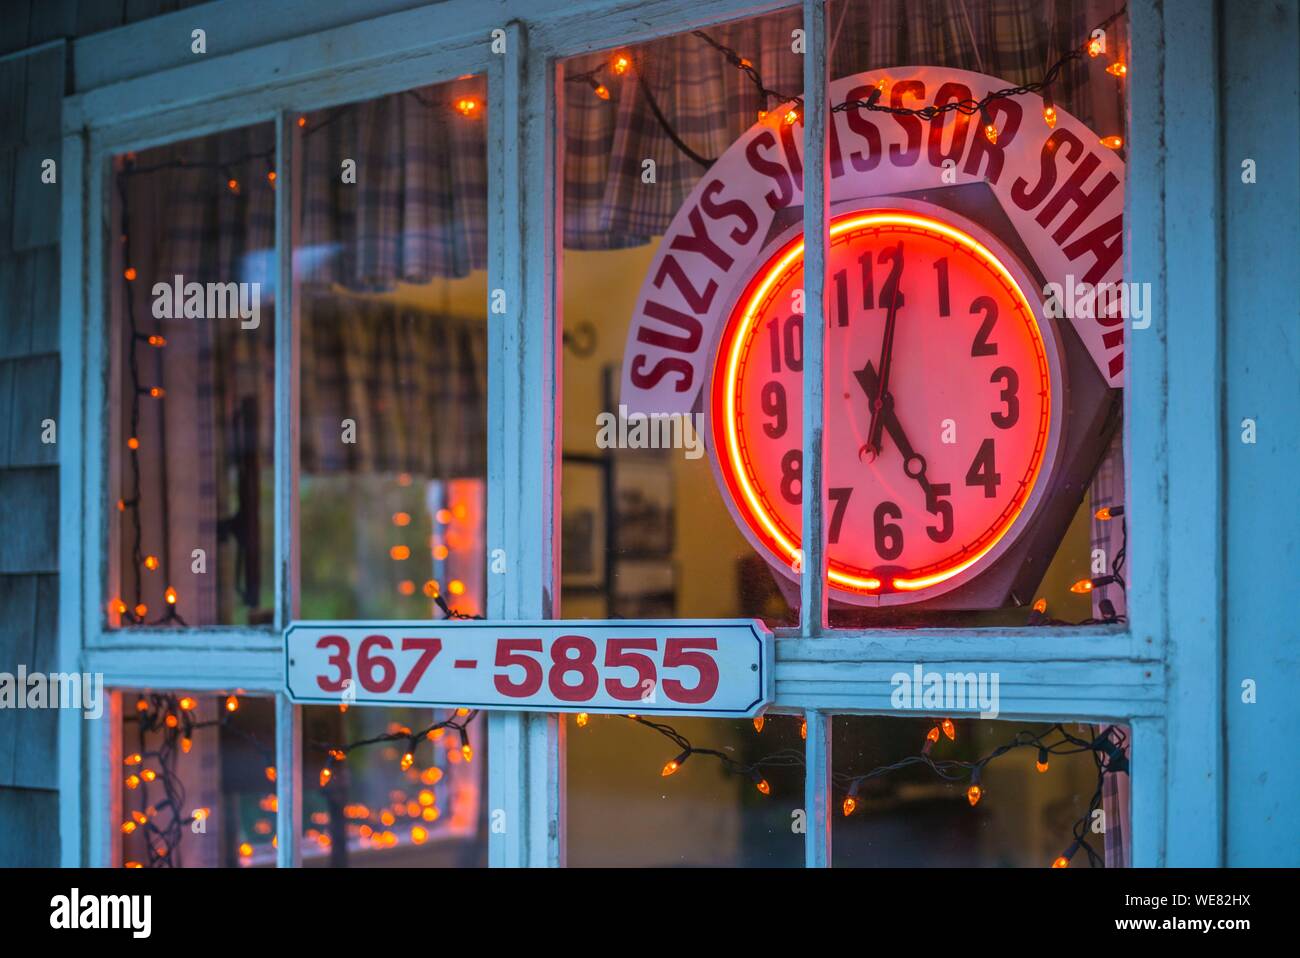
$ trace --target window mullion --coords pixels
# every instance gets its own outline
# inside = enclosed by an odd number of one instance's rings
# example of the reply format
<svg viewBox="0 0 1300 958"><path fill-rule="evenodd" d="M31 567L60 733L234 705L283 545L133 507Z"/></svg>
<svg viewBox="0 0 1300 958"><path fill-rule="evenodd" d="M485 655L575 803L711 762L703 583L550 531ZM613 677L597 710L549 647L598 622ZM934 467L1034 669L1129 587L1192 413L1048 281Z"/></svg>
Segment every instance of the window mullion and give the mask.
<svg viewBox="0 0 1300 958"><path fill-rule="evenodd" d="M554 612L546 597L556 595L558 578L552 538L558 441L557 296L555 213L562 201L556 169L554 125L559 112L552 66L545 57L525 58L523 30L515 23L506 27L505 56L493 57L488 69L489 136L501 148L489 154L489 291L505 301L505 313L489 312L489 420L494 426L489 442L488 540L490 552L504 560L504 572L488 576L488 616L494 619L541 619ZM562 798L563 767L562 726L554 716L496 712L489 715L489 801L493 815L504 814L504 827L489 832L489 862L493 866L559 865L563 859ZM524 189L524 183L554 185L554 189Z"/></svg>
<svg viewBox="0 0 1300 958"><path fill-rule="evenodd" d="M810 710L805 713L807 732L805 748L806 767L805 782L805 808L807 819L807 830L805 838L805 865L809 868L830 868L832 849L831 821L832 795L831 789L832 763L831 734L832 716L826 712Z"/></svg>
<svg viewBox="0 0 1300 958"><path fill-rule="evenodd" d="M276 168L277 176L275 206L276 247L274 469L275 475L275 625L280 632L296 615L298 598L297 551L292 547L297 535L298 426L297 422L298 378L298 328L293 265L294 228L298 191L295 187L300 160L295 147L296 127L289 112L279 112L276 118Z"/></svg>
<svg viewBox="0 0 1300 958"><path fill-rule="evenodd" d="M293 269L294 225L297 221L299 151L295 149L296 127L290 114L281 110L276 117L276 172L275 223L276 248L274 469L275 627L280 633L298 612L297 537L298 430L298 322ZM302 711L282 692L276 695L275 743L277 867L300 867L301 853L298 837L301 833Z"/></svg>
<svg viewBox="0 0 1300 958"><path fill-rule="evenodd" d="M828 179L826 137L828 119L826 26L824 0L805 0L802 8L805 39L803 124L804 128L804 277L802 471L802 560L800 582L800 631L803 636L819 634L826 625L826 572L822 442L825 407L824 359L825 345L825 273L828 238Z"/></svg>
<svg viewBox="0 0 1300 958"><path fill-rule="evenodd" d="M275 742L276 796L276 836L277 868L301 867L301 850L298 837L301 833L302 811L302 708L292 703L283 692L276 695Z"/></svg>

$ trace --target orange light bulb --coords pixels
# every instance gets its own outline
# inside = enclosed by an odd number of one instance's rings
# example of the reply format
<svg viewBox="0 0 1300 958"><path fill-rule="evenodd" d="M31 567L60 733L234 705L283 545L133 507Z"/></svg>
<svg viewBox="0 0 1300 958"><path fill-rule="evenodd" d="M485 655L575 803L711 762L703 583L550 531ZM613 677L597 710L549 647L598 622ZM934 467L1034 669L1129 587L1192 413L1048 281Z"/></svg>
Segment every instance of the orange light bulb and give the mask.
<svg viewBox="0 0 1300 958"><path fill-rule="evenodd" d="M667 763L663 768L661 773L662 777L667 777L675 773L680 767L679 763L675 759Z"/></svg>
<svg viewBox="0 0 1300 958"><path fill-rule="evenodd" d="M575 718L575 722L578 727L586 727L590 719L588 713L581 712L576 714Z"/></svg>
<svg viewBox="0 0 1300 958"><path fill-rule="evenodd" d="M146 604L140 603L135 606L133 611L138 618L142 619L148 614L148 608Z"/></svg>
<svg viewBox="0 0 1300 958"><path fill-rule="evenodd" d="M610 92L604 84L597 84L594 89L595 94L603 100L609 100L611 96Z"/></svg>
<svg viewBox="0 0 1300 958"><path fill-rule="evenodd" d="M967 796L969 803L972 807L978 804L983 794L982 790L979 785L972 784L967 791Z"/></svg>
<svg viewBox="0 0 1300 958"><path fill-rule="evenodd" d="M1033 610L1041 614L1045 613L1047 611L1048 605L1046 598L1038 598L1033 605Z"/></svg>
<svg viewBox="0 0 1300 958"><path fill-rule="evenodd" d="M857 806L856 798L846 797L843 802L842 808L844 817L847 817L851 815Z"/></svg>
<svg viewBox="0 0 1300 958"><path fill-rule="evenodd" d="M933 726L928 732L926 737L927 741L933 743L938 741L940 736L940 728L937 726Z"/></svg>
<svg viewBox="0 0 1300 958"><path fill-rule="evenodd" d="M472 747L468 744L466 744L461 747L461 753L464 759L467 763L472 761L473 757L473 752Z"/></svg>
<svg viewBox="0 0 1300 958"><path fill-rule="evenodd" d="M197 700L189 696L183 696L178 703L179 707L184 711L193 711L197 704Z"/></svg>
<svg viewBox="0 0 1300 958"><path fill-rule="evenodd" d="M277 773L274 766L267 766L264 770L265 777L271 782L275 782L277 777Z"/></svg>
<svg viewBox="0 0 1300 958"><path fill-rule="evenodd" d="M615 55L611 63L611 68L616 75L625 75L631 67L632 63L630 57L623 53L620 53Z"/></svg>
<svg viewBox="0 0 1300 958"><path fill-rule="evenodd" d="M403 772L407 770L414 764L414 755L410 752L405 752L400 761L400 768Z"/></svg>
<svg viewBox="0 0 1300 958"><path fill-rule="evenodd" d="M950 741L955 739L955 725L951 719L946 718L942 720L941 727L944 734Z"/></svg>
<svg viewBox="0 0 1300 958"><path fill-rule="evenodd" d="M159 565L159 561L157 557L153 555L149 555L145 557L143 564L147 570L156 570Z"/></svg>
<svg viewBox="0 0 1300 958"><path fill-rule="evenodd" d="M393 515L392 520L393 524L400 527L404 527L410 524L411 520L410 514L406 512L398 512Z"/></svg>
<svg viewBox="0 0 1300 958"><path fill-rule="evenodd" d="M1057 112L1053 106L1049 104L1045 104L1042 111L1043 120L1049 128L1054 128L1057 122Z"/></svg>
<svg viewBox="0 0 1300 958"><path fill-rule="evenodd" d="M137 277L137 270L133 267L127 267L123 274L125 279L129 282L134 281Z"/></svg>
<svg viewBox="0 0 1300 958"><path fill-rule="evenodd" d="M784 116L785 125L792 126L799 122L800 118L800 114L798 108L791 108Z"/></svg>
<svg viewBox="0 0 1300 958"><path fill-rule="evenodd" d="M1062 855L1054 860L1051 867L1055 869L1058 868L1065 868L1069 867L1069 859Z"/></svg>
<svg viewBox="0 0 1300 958"><path fill-rule="evenodd" d="M332 771L328 768L322 768L319 777L319 784L321 788L327 786L332 777Z"/></svg>
<svg viewBox="0 0 1300 958"><path fill-rule="evenodd" d="M225 701L225 707L226 711L233 713L239 708L239 701L236 695L229 695Z"/></svg>
<svg viewBox="0 0 1300 958"><path fill-rule="evenodd" d="M1088 41L1087 50L1089 57L1094 58L1100 56L1104 48L1103 40L1099 37L1093 37Z"/></svg>
<svg viewBox="0 0 1300 958"><path fill-rule="evenodd" d="M1122 137L1118 135L1113 135L1101 138L1100 143L1104 146L1113 150L1120 150L1124 145L1124 141Z"/></svg>
<svg viewBox="0 0 1300 958"><path fill-rule="evenodd" d="M1093 589L1093 583L1091 578L1084 578L1075 582L1070 588L1073 593L1080 594L1085 594L1090 593Z"/></svg>
<svg viewBox="0 0 1300 958"><path fill-rule="evenodd" d="M178 595L175 589L169 586L165 591L164 596L166 602L170 605L175 605L178 600Z"/></svg>
<svg viewBox="0 0 1300 958"><path fill-rule="evenodd" d="M753 718L753 725L756 732L762 732L765 722L765 717L760 715Z"/></svg>
<svg viewBox="0 0 1300 958"><path fill-rule="evenodd" d="M756 788L761 794L770 795L771 790L770 785L765 779L761 779L754 784Z"/></svg>
<svg viewBox="0 0 1300 958"><path fill-rule="evenodd" d="M1126 76L1127 72L1127 67L1125 63L1117 60L1107 67L1106 72L1114 76L1122 78Z"/></svg>

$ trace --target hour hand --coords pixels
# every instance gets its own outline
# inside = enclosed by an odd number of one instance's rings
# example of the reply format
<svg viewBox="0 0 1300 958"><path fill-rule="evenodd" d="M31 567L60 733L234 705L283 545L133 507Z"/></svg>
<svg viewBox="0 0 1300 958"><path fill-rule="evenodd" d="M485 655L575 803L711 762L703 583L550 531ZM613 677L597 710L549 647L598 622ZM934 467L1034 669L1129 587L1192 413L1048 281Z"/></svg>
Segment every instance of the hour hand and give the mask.
<svg viewBox="0 0 1300 958"><path fill-rule="evenodd" d="M930 490L930 484L926 476L926 462L924 457L915 452L908 439L894 408L893 397L887 392L883 398L883 405L879 413L879 420L898 448L903 458L904 470L908 477L914 479L928 495ZM878 374L869 359L863 368L853 372L865 393L870 397L876 396L879 382ZM871 448L870 441L858 452Z"/></svg>

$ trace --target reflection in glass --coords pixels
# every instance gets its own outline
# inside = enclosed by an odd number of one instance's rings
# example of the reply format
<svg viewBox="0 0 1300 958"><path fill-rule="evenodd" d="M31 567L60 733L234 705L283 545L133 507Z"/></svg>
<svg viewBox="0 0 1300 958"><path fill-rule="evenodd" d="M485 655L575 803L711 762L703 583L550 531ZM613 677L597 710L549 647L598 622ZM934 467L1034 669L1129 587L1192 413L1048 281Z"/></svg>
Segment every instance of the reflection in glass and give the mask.
<svg viewBox="0 0 1300 958"><path fill-rule="evenodd" d="M107 286L114 318L109 389L110 537L108 619L110 626L160 625L269 624L272 615L274 358L274 135L270 123L115 157L112 171L114 227Z"/></svg>
<svg viewBox="0 0 1300 958"><path fill-rule="evenodd" d="M276 797L274 750L274 700L268 697L191 692L123 691L121 696L121 767L112 770L118 778L122 821L115 823L121 842L120 862L127 867L242 867L275 865Z"/></svg>
<svg viewBox="0 0 1300 958"><path fill-rule="evenodd" d="M300 188L294 243L295 290L300 336L300 617L308 619L442 618L438 597L465 614L480 614L485 607L486 353L486 86L481 76L304 114L296 129Z"/></svg>
<svg viewBox="0 0 1300 958"><path fill-rule="evenodd" d="M1035 745L1013 748L983 766L975 782L967 769L943 766L946 761L975 762L1017 739L1037 736L1045 743L1061 742L1061 735L1044 723L853 716L835 716L832 723L833 794L831 803L833 864L838 867L968 867L977 866L1046 867L1068 852L1072 867L1088 867L1087 850L1072 847L1077 826L1100 858L1111 868L1127 863L1129 832L1128 771L1106 773L1099 792L1099 769L1092 750L1067 743L1045 756ZM855 789L850 782L873 770L922 753L930 736L927 755L950 777L946 778L922 762L862 781ZM1069 735L1085 743L1094 741L1107 727L1071 723L1062 726ZM1127 730L1111 726L1113 738L1127 746ZM979 789L972 804L971 784Z"/></svg>
<svg viewBox="0 0 1300 958"><path fill-rule="evenodd" d="M705 38L690 32L565 60L563 211L563 460L561 504L563 614L567 617L674 617L761 616L769 625L792 624L797 593L770 570L738 530L714 478L694 383L682 394L668 448L645 448L648 436L637 437L635 415L670 410L622 409L629 397L621 395L630 330L657 249L686 198L708 176L709 164L776 104L761 95L753 82ZM791 49L791 31L801 27L801 13L794 8L706 28L709 38L750 58L770 88L795 91L802 89L803 57ZM695 340L690 318L673 334L684 346L706 352L712 343ZM796 447L800 441L797 422L787 436ZM727 296L729 289L711 289L709 295ZM612 423L603 437L601 416ZM731 228L734 219L709 228Z"/></svg>
<svg viewBox="0 0 1300 958"><path fill-rule="evenodd" d="M307 866L486 867L487 860L486 770L488 757L486 716L466 710L399 708L353 708L313 706L304 708L303 819L302 858ZM435 728L410 747L410 736L449 720L465 727L463 737L458 727ZM346 746L379 740L353 749Z"/></svg>
<svg viewBox="0 0 1300 958"><path fill-rule="evenodd" d="M798 827L803 806L802 718L775 714L754 721L657 717L640 722L621 715L568 716L566 800L567 865L621 867L801 866L804 858L803 831ZM688 747L717 750L727 761L703 752L690 752Z"/></svg>

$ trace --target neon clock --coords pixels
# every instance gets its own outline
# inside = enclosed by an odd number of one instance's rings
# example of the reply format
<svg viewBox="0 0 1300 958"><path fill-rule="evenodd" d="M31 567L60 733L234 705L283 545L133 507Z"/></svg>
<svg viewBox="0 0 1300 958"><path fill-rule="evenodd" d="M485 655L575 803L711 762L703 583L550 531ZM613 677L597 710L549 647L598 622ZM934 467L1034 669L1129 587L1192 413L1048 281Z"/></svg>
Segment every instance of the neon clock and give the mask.
<svg viewBox="0 0 1300 958"><path fill-rule="evenodd" d="M980 575L1022 536L1044 499L1060 446L1065 367L1055 326L1042 316L1035 285L1017 259L980 227L946 209L900 200L885 207L838 210L832 218L828 256L824 456L829 593L832 599L856 605L902 605L941 596ZM802 495L803 241L797 228L769 244L725 317L714 353L705 402L713 466L738 527L775 569L791 582L798 578Z"/></svg>

